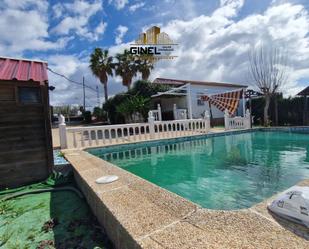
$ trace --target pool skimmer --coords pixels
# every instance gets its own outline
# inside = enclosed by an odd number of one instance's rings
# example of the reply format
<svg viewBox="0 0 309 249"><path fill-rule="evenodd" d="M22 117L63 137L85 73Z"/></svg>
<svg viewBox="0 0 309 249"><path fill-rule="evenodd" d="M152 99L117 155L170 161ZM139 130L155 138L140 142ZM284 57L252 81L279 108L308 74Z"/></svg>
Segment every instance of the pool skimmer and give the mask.
<svg viewBox="0 0 309 249"><path fill-rule="evenodd" d="M98 184L106 184L111 183L118 180L119 178L118 176L114 175L108 175L101 177L95 180L97 181L94 181Z"/></svg>

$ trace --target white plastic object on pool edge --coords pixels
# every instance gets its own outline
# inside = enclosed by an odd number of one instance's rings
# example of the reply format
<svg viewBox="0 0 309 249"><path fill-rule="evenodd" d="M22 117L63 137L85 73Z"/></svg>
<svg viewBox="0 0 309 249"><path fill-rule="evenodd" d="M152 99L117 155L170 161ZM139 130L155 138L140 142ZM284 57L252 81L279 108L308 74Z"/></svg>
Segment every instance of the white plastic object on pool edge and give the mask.
<svg viewBox="0 0 309 249"><path fill-rule="evenodd" d="M106 175L108 176L104 176L97 179L96 180L95 182L99 184L106 184L111 183L119 179L119 177L115 175Z"/></svg>
<svg viewBox="0 0 309 249"><path fill-rule="evenodd" d="M309 227L309 187L293 186L285 191L277 198L270 204L268 205L268 209L274 213L282 217L291 221L305 225L307 227Z"/></svg>

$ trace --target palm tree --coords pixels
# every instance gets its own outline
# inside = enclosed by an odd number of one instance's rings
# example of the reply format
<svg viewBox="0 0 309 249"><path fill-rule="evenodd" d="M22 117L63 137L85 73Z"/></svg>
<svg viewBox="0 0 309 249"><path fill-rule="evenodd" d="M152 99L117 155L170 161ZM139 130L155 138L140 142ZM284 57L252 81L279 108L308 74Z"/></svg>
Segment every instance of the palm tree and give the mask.
<svg viewBox="0 0 309 249"><path fill-rule="evenodd" d="M149 77L152 69L154 68L153 63L153 59L148 56L140 56L136 61L137 65L137 69L142 75L142 80L148 80Z"/></svg>
<svg viewBox="0 0 309 249"><path fill-rule="evenodd" d="M93 52L90 57L90 66L89 66L92 72L100 81L103 85L104 87L104 91L105 101L109 100L108 99L108 92L107 88L108 76L113 76L113 70L114 66L113 61L113 57L109 56L109 54L108 50L103 50L103 52L101 48L95 48Z"/></svg>
<svg viewBox="0 0 309 249"><path fill-rule="evenodd" d="M137 71L137 66L136 61L134 57L128 50L124 50L124 52L122 53L118 53L116 56L117 63L116 61L115 66L115 71L116 75L121 77L122 79L123 85L128 87L129 90L132 83L132 80L135 75L136 77Z"/></svg>

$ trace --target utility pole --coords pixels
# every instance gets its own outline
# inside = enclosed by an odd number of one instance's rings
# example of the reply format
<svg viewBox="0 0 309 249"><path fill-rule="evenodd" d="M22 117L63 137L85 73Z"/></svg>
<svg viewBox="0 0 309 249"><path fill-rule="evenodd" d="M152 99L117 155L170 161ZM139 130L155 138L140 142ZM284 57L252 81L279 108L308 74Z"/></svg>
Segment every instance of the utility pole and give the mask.
<svg viewBox="0 0 309 249"><path fill-rule="evenodd" d="M84 75L83 78L83 82L82 80L83 90L83 110L86 111L85 106L86 108L85 99L85 84Z"/></svg>
<svg viewBox="0 0 309 249"><path fill-rule="evenodd" d="M99 88L100 87L96 86L97 98L97 102L99 108L100 106L100 99L99 92Z"/></svg>

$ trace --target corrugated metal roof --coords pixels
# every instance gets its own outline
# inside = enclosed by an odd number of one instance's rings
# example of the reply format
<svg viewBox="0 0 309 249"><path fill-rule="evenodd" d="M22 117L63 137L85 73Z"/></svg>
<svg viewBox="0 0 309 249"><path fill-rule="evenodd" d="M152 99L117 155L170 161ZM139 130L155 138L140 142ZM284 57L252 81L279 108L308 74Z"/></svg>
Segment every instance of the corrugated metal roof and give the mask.
<svg viewBox="0 0 309 249"><path fill-rule="evenodd" d="M47 69L47 62L29 60L23 59L16 59L12 58L0 57L0 80L6 80L29 81L40 82L42 83L48 80Z"/></svg>

